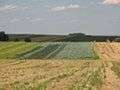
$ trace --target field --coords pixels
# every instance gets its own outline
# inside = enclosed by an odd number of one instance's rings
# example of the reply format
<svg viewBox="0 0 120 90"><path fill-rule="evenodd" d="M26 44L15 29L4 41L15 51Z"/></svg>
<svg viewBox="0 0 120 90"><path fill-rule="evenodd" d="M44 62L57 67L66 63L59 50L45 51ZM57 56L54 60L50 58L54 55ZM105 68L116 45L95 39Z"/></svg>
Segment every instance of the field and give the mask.
<svg viewBox="0 0 120 90"><path fill-rule="evenodd" d="M112 42L114 43L108 43L110 42L106 43L104 42L102 43L96 43L96 50L99 55L101 59L110 60L120 60L120 43Z"/></svg>
<svg viewBox="0 0 120 90"><path fill-rule="evenodd" d="M40 48L40 44L36 43L32 43L18 42L0 42L0 59L15 59L19 56L16 56L25 52L27 52L38 47Z"/></svg>
<svg viewBox="0 0 120 90"><path fill-rule="evenodd" d="M101 42L97 43L95 42L91 43L85 42L73 43L67 42L69 43L60 43L56 42L52 43L23 43L25 42L13 43L14 42L7 43L3 42L5 43L0 43L1 47L0 48L0 58L1 56L0 63L0 90L120 90L120 43ZM3 52L8 52L7 51L12 52L8 54L4 53L4 59L1 53ZM17 50L12 47L21 48L19 47L23 48ZM16 57L13 61L13 57ZM19 60L19 59L23 59L24 60Z"/></svg>
<svg viewBox="0 0 120 90"><path fill-rule="evenodd" d="M70 61L62 60L55 60L53 61L49 60L43 61L45 60L30 60L26 61L6 61L0 63L0 90L120 90L120 62L112 61L88 61L68 60Z"/></svg>
<svg viewBox="0 0 120 90"><path fill-rule="evenodd" d="M21 42L17 43L11 42L9 43L5 42L7 43L2 42L4 43L0 43L1 47L0 48L0 58L3 59L17 59L15 58L22 59L97 59L99 58L95 52L92 44L87 42L74 43L66 42L62 42L46 43L29 43Z"/></svg>
<svg viewBox="0 0 120 90"><path fill-rule="evenodd" d="M92 44L88 43L81 43L83 42L79 43L67 43L63 42L65 43L49 43L42 48L37 52L32 54L33 55L28 55L30 56L26 58L31 59L97 59L98 57L96 53L95 54L93 47L92 49Z"/></svg>

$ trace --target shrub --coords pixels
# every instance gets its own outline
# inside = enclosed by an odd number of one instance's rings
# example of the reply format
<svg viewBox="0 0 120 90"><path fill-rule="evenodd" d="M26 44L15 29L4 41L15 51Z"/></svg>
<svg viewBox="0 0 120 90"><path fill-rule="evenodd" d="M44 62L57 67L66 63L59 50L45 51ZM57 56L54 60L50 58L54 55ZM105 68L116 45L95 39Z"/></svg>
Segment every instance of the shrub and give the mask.
<svg viewBox="0 0 120 90"><path fill-rule="evenodd" d="M23 40L26 42L31 42L31 38L29 37L27 37Z"/></svg>

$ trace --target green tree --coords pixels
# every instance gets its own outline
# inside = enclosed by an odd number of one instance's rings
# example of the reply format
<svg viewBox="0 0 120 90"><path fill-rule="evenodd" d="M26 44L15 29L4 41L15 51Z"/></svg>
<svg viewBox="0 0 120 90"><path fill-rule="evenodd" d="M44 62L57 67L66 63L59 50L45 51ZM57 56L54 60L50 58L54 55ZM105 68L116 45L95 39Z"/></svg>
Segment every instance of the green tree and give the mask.
<svg viewBox="0 0 120 90"><path fill-rule="evenodd" d="M31 38L29 37L27 37L23 40L26 42L31 42Z"/></svg>
<svg viewBox="0 0 120 90"><path fill-rule="evenodd" d="M0 31L0 41L8 41L9 40L9 36L7 34L6 35L4 31Z"/></svg>

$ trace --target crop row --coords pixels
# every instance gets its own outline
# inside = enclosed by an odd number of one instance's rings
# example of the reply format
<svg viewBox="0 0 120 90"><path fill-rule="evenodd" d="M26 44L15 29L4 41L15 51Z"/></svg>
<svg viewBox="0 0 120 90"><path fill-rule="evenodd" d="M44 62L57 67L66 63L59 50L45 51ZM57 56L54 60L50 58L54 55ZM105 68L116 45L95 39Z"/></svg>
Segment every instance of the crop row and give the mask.
<svg viewBox="0 0 120 90"><path fill-rule="evenodd" d="M90 43L85 42L75 43L69 42L67 43L63 42L59 43L57 42L55 43L47 43L43 45L46 45L42 48L40 48L36 50L33 52L27 54L27 58L30 59L98 59L98 57L93 48L92 49L92 44Z"/></svg>
<svg viewBox="0 0 120 90"><path fill-rule="evenodd" d="M18 58L23 59L97 59L98 57L95 52L93 47L94 47L91 43L85 42L78 42L74 43L70 42L56 42L52 43L54 42L46 43L33 43L17 42L0 42L0 58L3 59L14 59Z"/></svg>
<svg viewBox="0 0 120 90"><path fill-rule="evenodd" d="M34 53L30 56L27 58L32 59L44 59L50 54L56 50L60 45L58 44L50 44L46 46L45 46L39 50L37 51L39 52Z"/></svg>
<svg viewBox="0 0 120 90"><path fill-rule="evenodd" d="M89 43L83 42L79 42L81 43L68 43L64 49L59 53L57 54L55 58L64 59L95 59L97 56L92 48L91 44Z"/></svg>

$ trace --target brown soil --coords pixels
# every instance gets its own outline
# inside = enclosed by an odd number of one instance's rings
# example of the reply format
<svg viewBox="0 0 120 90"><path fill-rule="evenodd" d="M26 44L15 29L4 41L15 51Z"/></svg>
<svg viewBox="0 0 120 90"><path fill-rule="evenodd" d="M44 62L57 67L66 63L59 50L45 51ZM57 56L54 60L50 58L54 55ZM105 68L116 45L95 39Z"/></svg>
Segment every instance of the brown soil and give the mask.
<svg viewBox="0 0 120 90"><path fill-rule="evenodd" d="M14 61L2 63L0 63L0 89L5 90L30 90L31 87L33 89L31 90L36 90L36 87L39 87L40 84L43 84L42 88L43 87L47 90L77 90L75 89L76 87L74 86L77 86L76 81L78 81L80 85L83 85L83 82L86 81L86 85L88 84L92 89L93 90L99 90L97 89L104 90L108 90L106 89L115 90L120 90L120 78L118 79L114 72L111 70L112 64L112 62L108 61L76 61L72 60L68 61L59 61L55 60L53 61L49 60L45 61L41 60L30 60L28 61ZM103 82L101 89L96 87L96 86L91 87L91 84L87 80L92 73L97 70L101 72L97 69L101 68L105 68L105 72L102 72L101 74L101 76L105 74L106 78L101 78ZM45 81L46 83L45 85L44 83ZM105 63L106 65L106 66L104 65ZM40 90L42 89L37 89ZM78 87L80 87L79 85ZM42 90L44 90L43 88ZM45 86L46 85L46 88Z"/></svg>
<svg viewBox="0 0 120 90"><path fill-rule="evenodd" d="M108 43L102 42L98 43L95 43L96 50L98 53L98 54L102 60L108 60L112 61L116 60L120 60L120 43L117 43L113 42L115 43L106 42Z"/></svg>
<svg viewBox="0 0 120 90"><path fill-rule="evenodd" d="M119 80L117 76L111 69L112 65L113 67L112 63L108 62L110 63L106 63L108 64L105 70L106 70L106 73L105 73L107 77L106 76L105 83L102 88L102 90L120 90L120 77Z"/></svg>

